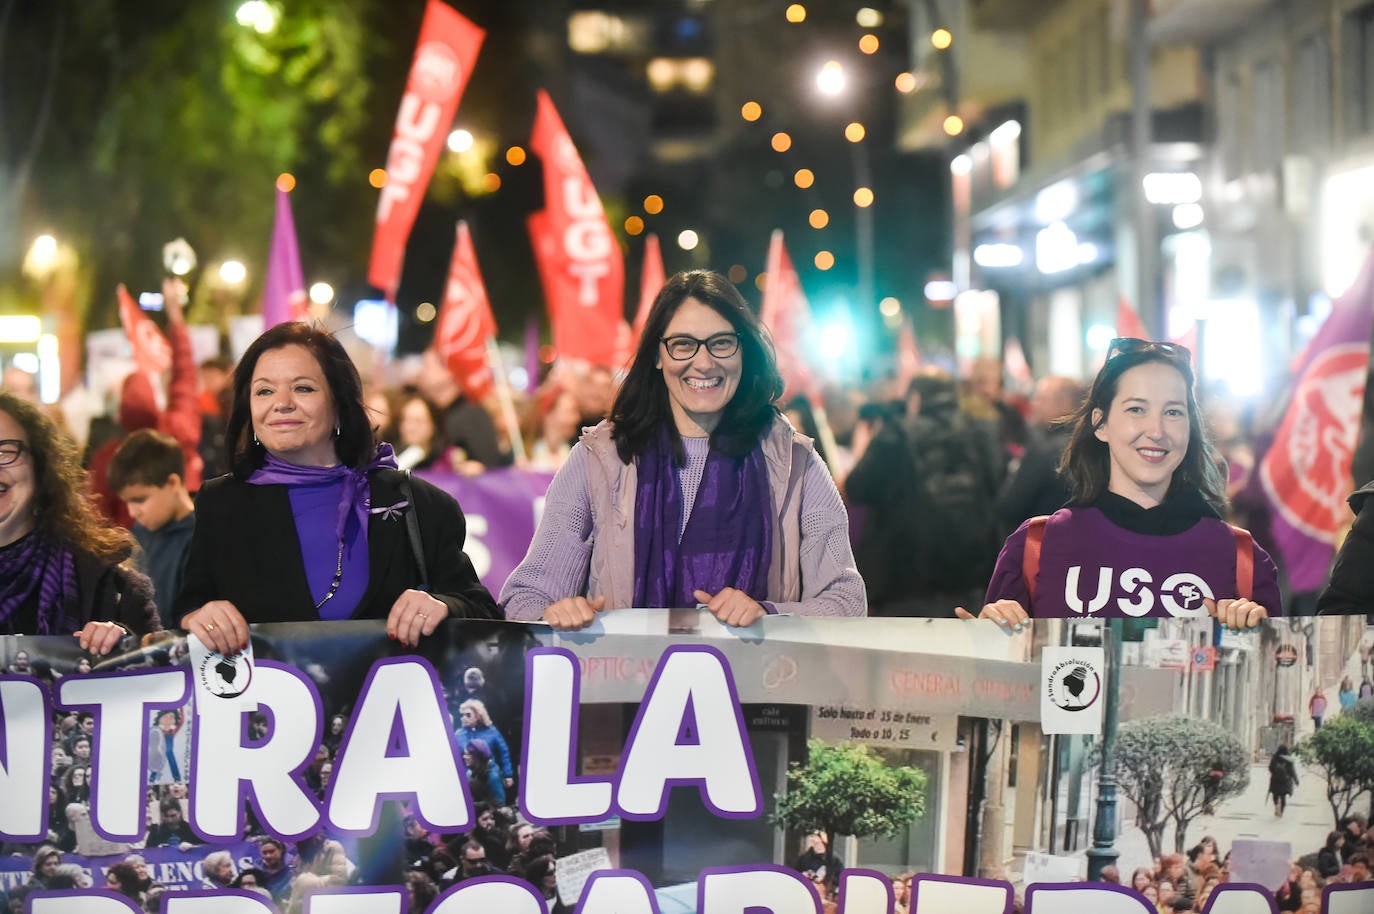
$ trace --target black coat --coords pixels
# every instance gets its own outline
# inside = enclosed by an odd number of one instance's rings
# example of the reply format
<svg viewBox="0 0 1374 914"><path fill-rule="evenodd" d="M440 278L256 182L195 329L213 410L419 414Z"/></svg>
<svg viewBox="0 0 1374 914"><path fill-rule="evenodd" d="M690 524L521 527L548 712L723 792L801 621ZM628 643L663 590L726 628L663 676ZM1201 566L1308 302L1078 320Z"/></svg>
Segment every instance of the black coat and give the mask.
<svg viewBox="0 0 1374 914"><path fill-rule="evenodd" d="M196 501L197 520L182 587L173 610L177 619L213 600L229 600L250 623L314 621L320 619L308 582L286 485L253 485L228 475L206 483ZM419 478L411 483L429 580L428 591L448 606L452 618L501 619L503 615L463 551L466 523L455 498ZM352 617L356 619L385 619L402 591L419 585L418 569L402 517L385 519L379 514L370 517L368 529L369 573L368 587ZM372 505L382 506L400 503L402 472L381 469L370 476Z"/></svg>
<svg viewBox="0 0 1374 914"><path fill-rule="evenodd" d="M1329 581L1317 604L1317 614L1361 615L1374 613L1374 509L1363 511L1374 492L1374 483L1370 483L1357 490L1347 499L1356 516L1353 526L1337 554Z"/></svg>
<svg viewBox="0 0 1374 914"><path fill-rule="evenodd" d="M91 621L114 621L136 636L161 630L151 582L147 576L127 565L110 563L80 549L75 549L73 553L78 602L75 611L74 627L79 628ZM31 635L37 631L41 597L36 590L0 628L0 635L10 634ZM53 635L69 635L72 631L54 630Z"/></svg>

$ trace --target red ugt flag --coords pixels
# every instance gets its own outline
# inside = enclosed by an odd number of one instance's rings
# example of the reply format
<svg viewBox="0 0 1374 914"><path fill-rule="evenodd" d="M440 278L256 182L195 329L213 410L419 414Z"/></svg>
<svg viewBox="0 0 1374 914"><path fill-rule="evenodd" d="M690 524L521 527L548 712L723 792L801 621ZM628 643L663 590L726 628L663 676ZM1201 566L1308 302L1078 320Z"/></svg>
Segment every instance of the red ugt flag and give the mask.
<svg viewBox="0 0 1374 914"><path fill-rule="evenodd" d="M616 368L630 331L623 315L624 269L621 254L594 186L547 92L538 91L536 112L530 147L541 157L544 168L546 209L529 219L534 254L545 293L553 331L554 344L560 358L581 359L596 365Z"/></svg>
<svg viewBox="0 0 1374 914"><path fill-rule="evenodd" d="M461 220L457 225L457 235L433 343L433 347L462 387L465 395L476 402L486 399L494 390L494 379L488 355L487 342L495 337L497 328L466 223Z"/></svg>
<svg viewBox="0 0 1374 914"><path fill-rule="evenodd" d="M785 382L784 400L800 394L811 398L817 393L815 380L805 362L804 341L811 322L809 302L802 288L799 276L785 248L781 230L774 230L771 238L766 267L767 278L762 300L760 318L770 331L776 348L779 369Z"/></svg>
<svg viewBox="0 0 1374 914"><path fill-rule="evenodd" d="M172 359L171 346L153 321L142 310L130 294L125 285L120 284L117 288L120 321L131 343L134 362L138 372L152 376L159 376L170 368Z"/></svg>
<svg viewBox="0 0 1374 914"><path fill-rule="evenodd" d="M1369 342L1374 314L1374 251L1351 288L1334 302L1332 311L1306 349L1296 369L1296 387L1272 445L1259 466L1261 482L1275 510L1273 522L1274 539L1294 592L1316 591L1325 583L1338 531L1349 516L1345 499L1350 491L1353 452L1359 430L1363 394L1369 360Z"/></svg>
<svg viewBox="0 0 1374 914"><path fill-rule="evenodd" d="M446 140L457 107L486 32L439 0L429 0L404 94L401 101L386 164L387 181L380 194L368 281L383 291L388 301L394 300L400 276L405 245L430 178Z"/></svg>

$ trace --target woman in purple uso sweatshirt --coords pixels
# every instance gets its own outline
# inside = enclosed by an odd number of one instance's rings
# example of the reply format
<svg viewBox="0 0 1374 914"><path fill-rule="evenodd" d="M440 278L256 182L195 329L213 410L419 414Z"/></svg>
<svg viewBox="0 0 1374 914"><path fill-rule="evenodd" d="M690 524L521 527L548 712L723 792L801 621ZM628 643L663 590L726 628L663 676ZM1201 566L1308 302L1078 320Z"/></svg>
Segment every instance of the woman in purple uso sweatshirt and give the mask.
<svg viewBox="0 0 1374 914"><path fill-rule="evenodd" d="M1066 618L1157 617L1204 618L1211 614L1230 629L1247 629L1282 611L1275 564L1261 547L1253 545L1253 586L1249 600L1237 594L1237 543L1233 529L1223 522L1225 477L1215 451L1205 436L1193 390L1192 358L1186 348L1172 343L1117 338L1073 421L1074 431L1060 466L1071 493L1069 505L1050 516L1044 527L1038 571L1032 588L1025 579L1023 563L1029 520L1007 539L996 564L979 618L990 618L1015 631L1025 626L1029 616ZM975 617L961 606L955 613L964 619Z"/></svg>
<svg viewBox="0 0 1374 914"><path fill-rule="evenodd" d="M745 626L772 612L817 615L866 615L865 591L848 542L846 513L834 482L808 439L797 434L774 406L784 387L770 342L738 291L726 278L707 270L675 274L660 290L647 316L636 354L607 421L585 431L549 487L542 517L526 557L502 588L501 603L509 619L544 622L557 629L585 628L602 611L632 607L690 607L702 604L725 625Z"/></svg>

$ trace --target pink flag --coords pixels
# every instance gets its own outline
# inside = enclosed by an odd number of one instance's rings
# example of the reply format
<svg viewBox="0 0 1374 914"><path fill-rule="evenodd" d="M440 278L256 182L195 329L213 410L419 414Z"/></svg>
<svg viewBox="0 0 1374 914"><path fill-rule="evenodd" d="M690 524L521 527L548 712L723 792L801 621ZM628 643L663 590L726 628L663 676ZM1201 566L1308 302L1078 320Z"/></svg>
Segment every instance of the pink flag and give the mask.
<svg viewBox="0 0 1374 914"><path fill-rule="evenodd" d="M428 1L405 91L401 101L386 162L386 181L379 198L374 236L367 281L382 290L388 301L394 300L401 273L404 250L420 204L451 127L455 112L470 75L486 32L439 0Z"/></svg>
<svg viewBox="0 0 1374 914"><path fill-rule="evenodd" d="M466 223L461 220L457 225L456 238L443 300L437 321L433 347L462 387L466 396L476 401L485 400L494 391L494 379L488 355L487 343L495 337L497 328Z"/></svg>
<svg viewBox="0 0 1374 914"><path fill-rule="evenodd" d="M776 348L779 368L785 383L784 400L799 394L809 397L817 396L817 384L808 367L804 352L805 338L810 329L811 317L809 303L801 284L799 276L785 248L781 230L774 230L771 237L766 269L767 276L759 318L769 329Z"/></svg>
<svg viewBox="0 0 1374 914"><path fill-rule="evenodd" d="M284 322L305 320L308 313L308 304L292 212L287 192L278 187L276 191L276 212L264 285L262 314L264 330Z"/></svg>
<svg viewBox="0 0 1374 914"><path fill-rule="evenodd" d="M1374 251L1349 290L1334 302L1332 311L1306 349L1296 373L1296 387L1272 445L1260 464L1260 479L1273 508L1274 541L1294 592L1317 591L1326 580L1338 532L1350 517L1345 500L1350 491L1353 450L1359 430L1363 394L1369 362L1369 342L1374 314Z"/></svg>
<svg viewBox="0 0 1374 914"><path fill-rule="evenodd" d="M1119 297L1116 321L1116 336L1123 338L1135 338L1147 340L1152 339L1138 314L1124 297Z"/></svg>
<svg viewBox="0 0 1374 914"><path fill-rule="evenodd" d="M120 321L131 343L134 362L138 371L151 377L160 375L172 366L171 345L150 317L140 308L124 285L120 284L117 288Z"/></svg>
<svg viewBox="0 0 1374 914"><path fill-rule="evenodd" d="M640 287L640 299L633 325L632 349L637 346L654 300L666 281L666 275L659 240L655 234L651 233L646 236Z"/></svg>
<svg viewBox="0 0 1374 914"><path fill-rule="evenodd" d="M582 359L595 365L618 368L630 329L624 318L624 267L622 255L599 198L580 157L547 92L537 92L537 109L530 145L543 162L546 209L531 216L529 223L535 256L553 328L554 345L560 358Z"/></svg>

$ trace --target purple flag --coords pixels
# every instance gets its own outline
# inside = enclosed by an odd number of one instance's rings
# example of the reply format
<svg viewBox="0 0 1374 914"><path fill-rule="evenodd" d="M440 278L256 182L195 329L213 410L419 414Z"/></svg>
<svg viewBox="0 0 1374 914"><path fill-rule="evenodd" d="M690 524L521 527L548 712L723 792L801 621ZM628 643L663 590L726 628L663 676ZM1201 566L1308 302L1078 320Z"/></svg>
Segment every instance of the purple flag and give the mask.
<svg viewBox="0 0 1374 914"><path fill-rule="evenodd" d="M1352 488L1352 456L1360 425L1362 400L1369 361L1371 326L1374 321L1374 252L1370 254L1353 285L1333 303L1333 310L1298 360L1294 373L1296 383L1292 398L1272 444L1260 466L1261 482L1274 509L1273 539L1294 592L1312 592L1322 587L1327 578L1338 532L1347 522L1349 511L1345 501Z"/></svg>
<svg viewBox="0 0 1374 914"><path fill-rule="evenodd" d="M264 329L289 321L305 320L308 316L307 299L295 229L288 193L279 187L276 191L276 213L264 286L262 310Z"/></svg>

